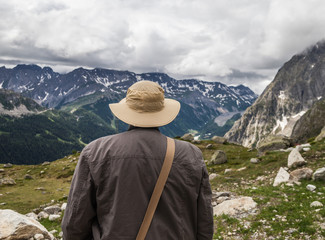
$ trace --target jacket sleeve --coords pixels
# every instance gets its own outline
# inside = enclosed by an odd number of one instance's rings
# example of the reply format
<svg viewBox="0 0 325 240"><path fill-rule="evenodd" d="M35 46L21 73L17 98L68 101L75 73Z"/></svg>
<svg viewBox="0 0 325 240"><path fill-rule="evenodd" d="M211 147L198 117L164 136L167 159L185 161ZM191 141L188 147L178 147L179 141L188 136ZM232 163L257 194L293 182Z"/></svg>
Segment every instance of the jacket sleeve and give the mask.
<svg viewBox="0 0 325 240"><path fill-rule="evenodd" d="M214 220L213 217L212 198L212 194L210 185L208 172L204 162L202 158L201 157L202 167L202 177L198 198L198 209L197 230L198 228L197 235L197 239L200 240L211 240L213 237L213 230L214 232L213 225Z"/></svg>
<svg viewBox="0 0 325 240"><path fill-rule="evenodd" d="M63 233L63 240L85 240L92 239L92 225L95 219L96 215L96 210L95 189L93 181L91 176L88 162L89 158L85 149L84 149L81 154L73 176L69 195L67 205L61 225Z"/></svg>

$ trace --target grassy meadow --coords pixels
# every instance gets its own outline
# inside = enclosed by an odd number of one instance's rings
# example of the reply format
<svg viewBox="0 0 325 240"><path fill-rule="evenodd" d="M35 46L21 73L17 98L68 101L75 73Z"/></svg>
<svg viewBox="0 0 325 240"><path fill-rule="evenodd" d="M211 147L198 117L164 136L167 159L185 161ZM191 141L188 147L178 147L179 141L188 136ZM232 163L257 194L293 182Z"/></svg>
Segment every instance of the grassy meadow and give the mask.
<svg viewBox="0 0 325 240"><path fill-rule="evenodd" d="M217 177L211 180L212 189L218 192L227 191L239 196L250 196L258 203L258 209L257 214L238 219L226 215L215 217L215 230L214 239L325 239L325 207L317 208L310 207L311 202L318 201L325 205L325 182L304 181L299 185L289 185L283 184L277 187L272 186L275 177L280 167L287 167L288 152L268 152L260 158L261 162L257 164L250 163L250 159L258 157L257 151L248 149L234 144L217 144L211 141L201 141L197 146L202 150L204 159L210 159L215 150L222 150L226 152L228 159L227 163L220 165L207 165L209 173L216 173ZM11 168L4 168L4 164L0 164L0 169L4 169L0 176L13 178L17 184L12 186L0 186L0 209L12 209L24 214L33 211L43 205L61 204L66 201L74 169L80 153L76 153L50 163L42 165L15 165ZM301 153L307 162L307 167L314 170L325 166L325 142L312 142L311 151ZM60 230L60 219L53 222L43 219L41 223L49 230L57 230L56 237ZM316 190L312 192L306 189L307 184L312 184L316 186ZM208 144L214 145L211 149L205 149ZM25 179L26 175L30 175L33 179Z"/></svg>

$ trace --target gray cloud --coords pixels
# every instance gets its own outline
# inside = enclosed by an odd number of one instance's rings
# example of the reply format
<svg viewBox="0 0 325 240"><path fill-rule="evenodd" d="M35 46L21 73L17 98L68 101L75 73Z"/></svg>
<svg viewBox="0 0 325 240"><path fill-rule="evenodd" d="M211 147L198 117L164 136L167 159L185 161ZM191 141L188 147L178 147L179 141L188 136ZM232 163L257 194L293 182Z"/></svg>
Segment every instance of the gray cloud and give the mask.
<svg viewBox="0 0 325 240"><path fill-rule="evenodd" d="M81 66L90 68L95 67L113 68L138 72L162 71L176 77L196 76L201 79L212 81L223 81L227 84L245 84L252 87L259 94L272 79L276 71L280 67L295 54L325 37L325 3L321 0L306 1L302 0L289 1L273 0L222 0L218 1L210 0L203 1L197 0L141 0L99 0L95 1L77 0L57 0L46 2L40 0L12 1L0 0L0 64L11 65L18 63L33 63L52 66L56 70L62 71Z"/></svg>

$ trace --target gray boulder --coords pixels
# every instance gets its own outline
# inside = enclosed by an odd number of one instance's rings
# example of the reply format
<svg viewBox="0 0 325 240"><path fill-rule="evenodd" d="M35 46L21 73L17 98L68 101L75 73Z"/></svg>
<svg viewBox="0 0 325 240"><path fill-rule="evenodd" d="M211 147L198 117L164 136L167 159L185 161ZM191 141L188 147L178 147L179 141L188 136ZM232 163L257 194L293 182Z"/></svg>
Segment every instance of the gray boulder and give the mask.
<svg viewBox="0 0 325 240"><path fill-rule="evenodd" d="M0 179L0 186L3 185L16 185L16 183L14 179L7 177L6 178Z"/></svg>
<svg viewBox="0 0 325 240"><path fill-rule="evenodd" d="M218 176L216 173L212 173L209 175L209 179L210 181L214 179Z"/></svg>
<svg viewBox="0 0 325 240"><path fill-rule="evenodd" d="M276 150L283 149L290 147L292 144L292 140L287 137L283 136L275 135L270 135L258 143L257 148L259 152L264 152Z"/></svg>
<svg viewBox="0 0 325 240"><path fill-rule="evenodd" d="M227 162L227 158L226 153L220 150L216 150L218 151L215 151L211 158L209 162L210 165L222 164Z"/></svg>
<svg viewBox="0 0 325 240"><path fill-rule="evenodd" d="M61 207L57 205L52 205L54 206L49 206L45 208L44 207L44 212L45 212L50 215L51 214L59 214L61 211Z"/></svg>
<svg viewBox="0 0 325 240"><path fill-rule="evenodd" d="M184 140L189 141L193 141L194 140L194 136L192 134L188 133L184 134L181 138Z"/></svg>
<svg viewBox="0 0 325 240"><path fill-rule="evenodd" d="M213 136L211 140L218 144L223 144L227 142L227 139L223 137L217 136Z"/></svg>
<svg viewBox="0 0 325 240"><path fill-rule="evenodd" d="M224 201L217 205L217 206L213 207L213 211L214 215L219 216L223 214L238 218L247 216L248 215L256 212L257 210L257 203L250 197L240 197L240 198L229 200Z"/></svg>
<svg viewBox="0 0 325 240"><path fill-rule="evenodd" d="M212 149L214 146L212 144L208 144L207 146L206 144L206 149Z"/></svg>
<svg viewBox="0 0 325 240"><path fill-rule="evenodd" d="M250 161L251 163L256 164L260 163L262 161L260 159L256 158L251 158Z"/></svg>
<svg viewBox="0 0 325 240"><path fill-rule="evenodd" d="M294 148L296 149L293 149L290 153L288 157L288 167L289 169L299 167L305 165L307 163L301 155L298 150L298 149Z"/></svg>
<svg viewBox="0 0 325 240"><path fill-rule="evenodd" d="M55 239L52 234L47 231L46 228L37 221L35 219L27 217L14 211L8 209L4 210L0 210L0 239L7 240L29 239L33 239L36 234L42 234L44 238L43 239L49 240L53 240Z"/></svg>
<svg viewBox="0 0 325 240"><path fill-rule="evenodd" d="M7 163L6 165L5 163L3 167L6 168L10 168L14 166L10 163Z"/></svg>
<svg viewBox="0 0 325 240"><path fill-rule="evenodd" d="M312 178L313 170L309 168L300 168L302 169L297 169L291 172L290 175L290 179L297 181L303 180L304 179L308 180Z"/></svg>
<svg viewBox="0 0 325 240"><path fill-rule="evenodd" d="M311 203L310 206L311 207L319 208L323 207L323 204L322 203L318 201L315 201Z"/></svg>
<svg viewBox="0 0 325 240"><path fill-rule="evenodd" d="M290 175L285 169L281 167L278 172L274 180L273 186L277 186L281 184L282 183L290 182L289 181Z"/></svg>
<svg viewBox="0 0 325 240"><path fill-rule="evenodd" d="M313 180L316 181L325 181L325 167L321 168L320 168L315 171L312 177Z"/></svg>

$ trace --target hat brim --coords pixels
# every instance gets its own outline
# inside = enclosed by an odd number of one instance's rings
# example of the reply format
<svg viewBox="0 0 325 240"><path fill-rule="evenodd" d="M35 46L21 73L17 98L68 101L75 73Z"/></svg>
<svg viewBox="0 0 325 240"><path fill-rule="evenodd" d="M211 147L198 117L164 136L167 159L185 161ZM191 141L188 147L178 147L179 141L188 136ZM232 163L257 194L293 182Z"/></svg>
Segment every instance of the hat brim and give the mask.
<svg viewBox="0 0 325 240"><path fill-rule="evenodd" d="M171 99L164 99L164 108L161 110L153 113L147 112L138 112L130 108L126 103L126 99L124 98L118 103L108 104L113 114L119 119L127 124L139 127L158 127L166 125L173 121L177 116L180 110L180 104L178 101Z"/></svg>

